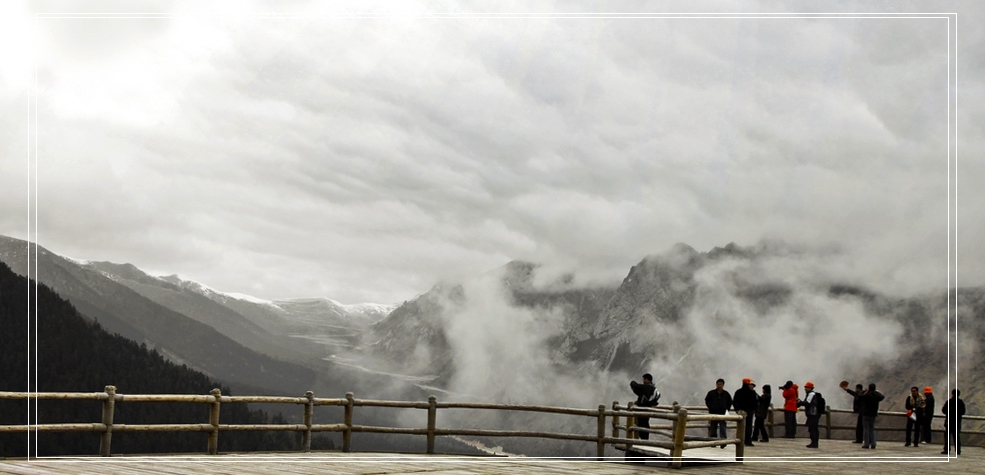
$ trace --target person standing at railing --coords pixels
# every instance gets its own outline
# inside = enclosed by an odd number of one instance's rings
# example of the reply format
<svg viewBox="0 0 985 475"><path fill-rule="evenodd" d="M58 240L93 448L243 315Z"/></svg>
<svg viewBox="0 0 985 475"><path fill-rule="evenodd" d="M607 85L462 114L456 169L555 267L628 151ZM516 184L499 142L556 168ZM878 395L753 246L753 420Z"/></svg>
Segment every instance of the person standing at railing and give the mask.
<svg viewBox="0 0 985 475"><path fill-rule="evenodd" d="M765 426L765 422L769 414L771 403L771 386L767 384L763 386L762 393L759 397L756 412L755 426L752 438L761 442L769 442L769 436Z"/></svg>
<svg viewBox="0 0 985 475"><path fill-rule="evenodd" d="M819 420L826 410L824 400L820 393L814 392L814 383L808 382L804 385L805 391L805 397L803 401L798 401L798 406L805 407L806 423L811 442L805 447L810 448L819 448Z"/></svg>
<svg viewBox="0 0 985 475"><path fill-rule="evenodd" d="M781 394L784 399L784 414L785 438L794 438L796 434L796 415L798 411L797 403L799 399L799 386L788 380L782 388L783 390Z"/></svg>
<svg viewBox="0 0 985 475"><path fill-rule="evenodd" d="M651 374L647 373L642 376L642 384L635 381L631 381L630 386L637 398L636 405L640 407L652 407L657 405L660 397L660 393L653 383ZM650 429L649 421L650 417L638 417L636 423L639 428ZM649 440L649 432L642 431L638 433L640 439Z"/></svg>
<svg viewBox="0 0 985 475"><path fill-rule="evenodd" d="M848 389L849 381L842 381L840 387L853 397L853 413L857 414L856 435L854 443L863 443L863 421L862 408L863 404L861 396L864 388L862 384L855 384L855 390Z"/></svg>
<svg viewBox="0 0 985 475"><path fill-rule="evenodd" d="M922 439L925 444L930 444L932 439L932 433L931 424L933 420L935 405L935 400L934 395L930 386L924 388L925 409L924 410L924 418L921 422L922 432Z"/></svg>
<svg viewBox="0 0 985 475"><path fill-rule="evenodd" d="M716 382L716 388L708 392L705 399L705 403L708 410L709 414L725 415L732 404L732 397L724 388L725 381L720 377ZM718 421L709 421L709 437L714 438L727 439L727 428L725 419ZM722 443L721 448L724 449L726 445Z"/></svg>
<svg viewBox="0 0 985 475"><path fill-rule="evenodd" d="M911 444L911 433L912 435L912 445L918 448L920 439L920 429L923 418L924 418L925 400L919 392L919 388L915 386L910 388L910 393L905 402L905 407L907 411L907 417L905 437L905 446L909 447Z"/></svg>
<svg viewBox="0 0 985 475"><path fill-rule="evenodd" d="M755 383L749 378L742 379L742 386L735 391L732 400L732 406L737 411L744 411L746 420L743 437L744 444L747 446L754 446L752 437L753 429L753 418L758 406L758 396L753 388Z"/></svg>
<svg viewBox="0 0 985 475"><path fill-rule="evenodd" d="M954 389L951 393L951 398L942 406L942 411L946 416L945 425L947 431L944 449L940 454L948 454L951 446L955 447L957 456L961 454L960 434L961 428L961 421L965 413L965 403L959 398L960 394L960 390Z"/></svg>
<svg viewBox="0 0 985 475"><path fill-rule="evenodd" d="M880 402L885 398L878 390L877 392L875 383L870 383L867 390L862 393L863 435L863 449L875 449L877 440L875 425L875 421L878 415Z"/></svg>

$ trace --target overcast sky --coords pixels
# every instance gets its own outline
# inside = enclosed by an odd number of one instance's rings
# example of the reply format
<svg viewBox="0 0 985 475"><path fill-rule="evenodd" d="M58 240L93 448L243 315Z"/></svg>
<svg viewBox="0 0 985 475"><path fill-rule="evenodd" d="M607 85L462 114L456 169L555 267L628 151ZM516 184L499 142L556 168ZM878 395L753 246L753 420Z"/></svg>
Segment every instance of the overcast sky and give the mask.
<svg viewBox="0 0 985 475"><path fill-rule="evenodd" d="M35 239L53 252L83 259L131 263L152 274L176 274L222 290L269 298L323 296L346 302L400 303L428 290L435 282L473 276L519 258L578 270L583 281L618 281L641 259L681 241L702 252L732 242L748 246L765 239L844 250L872 286L905 291L948 284L948 136L957 132L957 200L958 284L983 284L981 233L983 121L982 3L973 2L741 2L710 3L493 3L488 9L455 3L204 2L89 2L13 3L0 19L0 234ZM957 115L948 122L948 20L940 18L758 18L529 15L580 12L957 12ZM158 18L38 18L34 32L34 12L172 12ZM37 51L37 185L28 126ZM425 15L481 11L521 14L495 18ZM29 234L29 198L36 192L36 234ZM387 16L345 15L363 11Z"/></svg>

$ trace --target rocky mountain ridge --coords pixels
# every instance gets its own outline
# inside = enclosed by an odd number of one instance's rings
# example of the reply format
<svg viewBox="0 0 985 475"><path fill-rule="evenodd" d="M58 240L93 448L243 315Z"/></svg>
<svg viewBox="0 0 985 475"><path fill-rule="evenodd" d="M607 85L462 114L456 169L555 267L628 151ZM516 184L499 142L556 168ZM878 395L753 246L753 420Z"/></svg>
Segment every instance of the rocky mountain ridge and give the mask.
<svg viewBox="0 0 985 475"><path fill-rule="evenodd" d="M608 287L534 285L538 264L513 261L493 274L507 306L491 307L494 315L484 316L487 297L471 282L438 285L414 300L405 303L373 327L373 353L404 372L435 375L437 383L455 384L457 374L480 371L496 372L463 364L472 350L453 344L463 325L482 326L511 311L529 312L531 321L544 323L544 343L556 370L609 376L623 374L627 379L649 371L680 402L698 403L717 377L731 375L732 382L747 376L777 384L789 379L820 380L819 390L838 395L837 380L879 381L888 394L905 394L910 385L947 386L948 322L961 321L961 367L969 369L985 362L978 342L985 340L985 288L951 289L932 290L906 298L884 295L858 284L813 270L817 256L773 242L744 247L732 243L703 253L681 243L662 253L648 256L631 268L622 282ZM962 373L963 387L985 389L983 375ZM597 393L603 401L620 391L600 387ZM886 406L894 409L898 401L891 399Z"/></svg>

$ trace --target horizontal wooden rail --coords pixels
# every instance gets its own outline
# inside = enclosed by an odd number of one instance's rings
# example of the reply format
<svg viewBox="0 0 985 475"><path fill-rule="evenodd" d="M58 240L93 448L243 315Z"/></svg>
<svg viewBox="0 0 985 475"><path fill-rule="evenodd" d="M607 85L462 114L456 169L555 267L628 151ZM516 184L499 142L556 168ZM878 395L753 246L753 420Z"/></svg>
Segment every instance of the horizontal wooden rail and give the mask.
<svg viewBox="0 0 985 475"><path fill-rule="evenodd" d="M684 447L685 449L689 449L710 447L723 446L721 445L733 444L738 446L743 444L743 440L737 438L735 439L721 439L705 441L699 441L685 442Z"/></svg>
<svg viewBox="0 0 985 475"><path fill-rule="evenodd" d="M54 393L50 392L46 393L42 392L0 392L0 399L31 399L54 400L107 400L110 396L106 393Z"/></svg>
<svg viewBox="0 0 985 475"><path fill-rule="evenodd" d="M430 408L429 407L428 403L397 401L368 400L358 399L354 399L353 402L354 406L361 407L382 407L401 408L424 409Z"/></svg>
<svg viewBox="0 0 985 475"><path fill-rule="evenodd" d="M112 424L112 432L205 432L210 433L214 431L215 427L210 424Z"/></svg>
<svg viewBox="0 0 985 475"><path fill-rule="evenodd" d="M106 432L107 426L100 423L64 423L62 424L12 425L0 426L0 432L26 432L33 431L56 432Z"/></svg>
<svg viewBox="0 0 985 475"><path fill-rule="evenodd" d="M546 413L552 413L573 415L594 416L598 416L598 410L591 410L572 408L549 406L517 405L511 404L462 403L437 403L436 408L442 409L446 408L451 409L486 409L516 411L524 411Z"/></svg>
<svg viewBox="0 0 985 475"><path fill-rule="evenodd" d="M542 438L560 440L568 440L597 441L598 437L593 435L556 433L552 432L526 431L497 430L479 429L438 429L434 431L438 435L477 436L494 437L512 437L535 438Z"/></svg>

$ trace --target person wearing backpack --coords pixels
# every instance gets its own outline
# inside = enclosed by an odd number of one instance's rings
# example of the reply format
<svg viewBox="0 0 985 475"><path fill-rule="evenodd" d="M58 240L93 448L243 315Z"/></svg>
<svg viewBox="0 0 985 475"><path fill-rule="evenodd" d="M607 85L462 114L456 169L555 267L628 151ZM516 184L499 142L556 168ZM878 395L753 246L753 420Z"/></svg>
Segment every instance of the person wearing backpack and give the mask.
<svg viewBox="0 0 985 475"><path fill-rule="evenodd" d="M637 395L636 406L641 407L653 407L657 405L660 397L660 393L653 383L651 374L647 373L642 376L642 384L635 381L631 381L630 386L635 395ZM649 417L638 417L636 424L639 428L650 429ZM641 430L638 434L640 439L649 440L649 433Z"/></svg>
<svg viewBox="0 0 985 475"><path fill-rule="evenodd" d="M805 391L805 396L803 400L798 402L798 407L805 407L806 424L811 441L806 447L809 448L819 448L819 420L826 410L826 403L823 397L820 393L814 392L814 384L811 382L807 382L804 387Z"/></svg>
<svg viewBox="0 0 985 475"><path fill-rule="evenodd" d="M746 420L744 430L743 439L745 446L754 446L752 437L754 425L753 418L758 406L758 396L753 388L755 383L749 378L742 379L742 386L735 391L732 400L732 407L737 411L744 411Z"/></svg>

